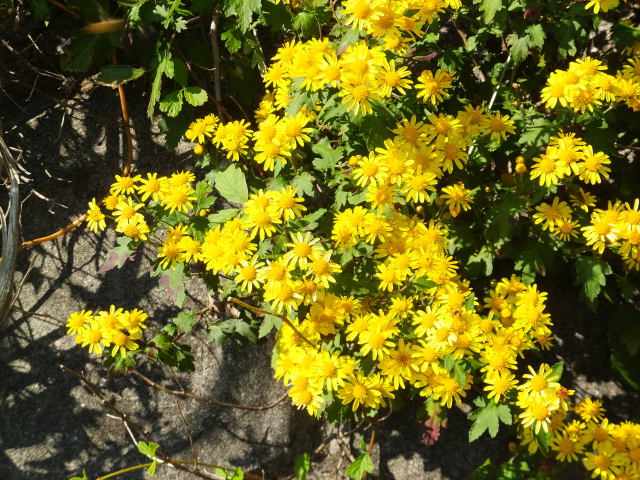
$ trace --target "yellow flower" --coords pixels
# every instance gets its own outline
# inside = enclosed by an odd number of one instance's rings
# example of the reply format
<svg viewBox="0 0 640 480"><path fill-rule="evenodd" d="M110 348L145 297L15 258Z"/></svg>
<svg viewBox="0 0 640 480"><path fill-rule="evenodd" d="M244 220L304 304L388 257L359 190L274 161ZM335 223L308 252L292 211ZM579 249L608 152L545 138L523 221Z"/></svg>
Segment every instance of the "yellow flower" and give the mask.
<svg viewBox="0 0 640 480"><path fill-rule="evenodd" d="M366 406L371 408L375 408L379 404L382 399L382 393L376 388L379 383L379 377L368 377L359 372L354 375L350 375L346 382L338 391L338 396L342 401L343 406L352 403L352 410L355 411L361 406Z"/></svg>
<svg viewBox="0 0 640 480"><path fill-rule="evenodd" d="M81 310L81 311L72 313L68 318L66 326L68 327L67 334L78 335L83 327L91 323L93 319L93 312L89 310L90 311Z"/></svg>
<svg viewBox="0 0 640 480"><path fill-rule="evenodd" d="M471 191L465 187L463 183L457 183L457 184L445 187L442 190L443 194L441 195L450 211L450 215L454 218L458 216L461 210L467 211L471 209L471 204L474 195Z"/></svg>
<svg viewBox="0 0 640 480"><path fill-rule="evenodd" d="M106 227L105 215L102 212L96 202L94 197L89 203L89 208L86 214L87 215L86 219L88 227L90 230L96 233L105 229Z"/></svg>
<svg viewBox="0 0 640 480"><path fill-rule="evenodd" d="M456 73L439 70L438 69L434 75L430 70L426 70L421 73L415 86L418 91L417 98L421 99L425 102L429 102L434 105L439 102L449 95L447 91L452 85L452 80Z"/></svg>

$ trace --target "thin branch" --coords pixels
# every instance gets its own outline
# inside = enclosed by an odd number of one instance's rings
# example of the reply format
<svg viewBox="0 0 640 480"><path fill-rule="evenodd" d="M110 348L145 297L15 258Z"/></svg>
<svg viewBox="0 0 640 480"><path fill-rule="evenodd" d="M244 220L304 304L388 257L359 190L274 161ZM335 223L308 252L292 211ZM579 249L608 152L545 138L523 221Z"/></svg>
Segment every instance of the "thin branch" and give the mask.
<svg viewBox="0 0 640 480"><path fill-rule="evenodd" d="M115 414L126 426L130 425L148 442L152 441L141 426L129 419L127 415L106 399L90 381L81 373L75 371L63 365L59 365L62 370L74 376L89 389L92 394L99 398L102 404ZM199 478L206 480L216 480L214 477L204 474L197 470L190 468L184 465L192 465L193 461L177 460L160 453L161 449L157 449L155 459L160 463L165 463L170 465L177 469L191 474ZM244 477L250 480L259 480L262 478L247 472ZM233 469L216 465L215 467L219 467L229 471ZM201 466L214 466L202 463Z"/></svg>
<svg viewBox="0 0 640 480"><path fill-rule="evenodd" d="M306 343L313 348L318 348L315 344L306 338L295 326L289 319L286 315L278 314L261 309L244 302L238 299L233 297L229 297L228 301L235 303L256 313L275 316L279 318L291 328L292 328L299 337Z"/></svg>
<svg viewBox="0 0 640 480"><path fill-rule="evenodd" d="M188 426L179 403L178 399L175 399L176 406L183 424L189 441L193 459L194 461L195 469L198 470L198 460L195 448L191 434Z"/></svg>
<svg viewBox="0 0 640 480"><path fill-rule="evenodd" d="M220 53L218 41L217 23L219 19L218 16L214 15L211 22L209 32L214 64L213 74L214 86L214 95L218 116L221 116L221 110L222 100L221 87L220 64Z"/></svg>
<svg viewBox="0 0 640 480"><path fill-rule="evenodd" d="M132 373L149 385L164 392L189 398L202 402L222 407L253 411L262 411L271 409L279 405L287 397L288 392L285 393L274 402L270 404L257 406L238 404L218 401L205 397L194 394L183 389L179 390L174 390L157 383L144 375L134 368L129 372Z"/></svg>

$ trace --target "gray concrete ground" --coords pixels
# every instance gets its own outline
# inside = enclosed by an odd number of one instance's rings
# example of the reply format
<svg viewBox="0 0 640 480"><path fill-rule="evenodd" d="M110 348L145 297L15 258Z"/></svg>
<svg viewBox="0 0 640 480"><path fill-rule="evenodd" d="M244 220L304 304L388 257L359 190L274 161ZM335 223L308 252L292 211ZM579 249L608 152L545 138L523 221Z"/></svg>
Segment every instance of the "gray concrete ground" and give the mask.
<svg viewBox="0 0 640 480"><path fill-rule="evenodd" d="M65 334L64 321L71 312L84 308L101 309L113 304L129 308L138 307L148 312L156 325L161 326L177 312L171 301L148 274L149 252L143 252L121 269L98 273L107 252L114 244L113 232L96 235L82 229L21 254L17 276L19 282L32 265L10 318L0 331L0 480L65 479L86 468L91 478L144 461L121 423L77 379L59 370L60 363L85 374L116 406L145 427L148 434L173 458L192 459L190 436L199 460L242 467L271 479L289 475L296 456L326 443L327 447L313 457L312 478L318 480L341 478L350 455L357 455L356 439L330 439L336 428L324 426L285 404L264 412L247 412L205 405L186 399L177 399L184 418L179 414L176 397L153 389L132 376L109 379L97 358L77 347ZM23 194L31 193L23 204L23 236L30 238L54 231L85 210L87 201L104 193L122 163L123 153L117 94L108 88L89 86L61 106L32 113L45 113L37 119L14 121L7 134L7 143L18 149L25 170ZM394 415L378 429L375 452L377 479L465 479L486 457L498 458L506 447L505 438L467 443L468 422L462 410L454 409L438 443L428 448L422 443L423 426L415 419L415 404ZM198 371L189 377L179 376L189 391L221 401L266 405L282 394L284 388L273 380L270 365L272 340L257 344L233 343L222 346L211 343L200 330L192 341ZM587 393L610 399L621 417L638 410L638 397L624 390L608 366L606 346L601 345L602 327L589 327L582 333L574 326L563 326L563 315L573 315L572 307L558 300L554 314L561 341L557 353L571 364L567 381L582 395ZM136 164L138 171L170 172L189 164L189 152L184 149L175 154L166 152L154 127L146 120L144 103L136 92L128 89L136 143ZM195 281L189 286L187 304L194 309L206 304L209 295L204 285ZM145 370L150 377L176 388L167 370L156 366ZM156 479L193 478L169 468L159 469ZM139 479L147 477L139 470L122 478Z"/></svg>

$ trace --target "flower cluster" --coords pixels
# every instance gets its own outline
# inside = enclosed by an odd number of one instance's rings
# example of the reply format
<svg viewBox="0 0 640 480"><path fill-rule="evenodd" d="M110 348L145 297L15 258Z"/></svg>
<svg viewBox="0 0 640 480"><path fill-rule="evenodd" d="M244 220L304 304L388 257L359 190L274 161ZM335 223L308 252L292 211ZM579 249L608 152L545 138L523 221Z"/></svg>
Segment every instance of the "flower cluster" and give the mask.
<svg viewBox="0 0 640 480"><path fill-rule="evenodd" d="M115 176L116 180L111 186L109 195L103 199L102 203L106 209L111 212L111 217L116 223L116 231L132 239L145 241L151 229L144 216L145 202L157 204L171 213L176 212L186 213L192 210L195 192L191 184L195 177L191 172L179 172L167 177L160 177L155 173L147 174L146 180L139 175L133 176ZM106 227L106 216L93 198L87 212L87 222L89 229L95 232L102 230Z"/></svg>
<svg viewBox="0 0 640 480"><path fill-rule="evenodd" d="M545 87L541 93L541 98L547 107L554 108L558 104L572 108L575 112L593 111L594 107L598 107L604 103L623 102L634 111L640 110L640 56L636 54L627 63L623 68L614 75L606 73L607 67L599 60L589 57L571 62L567 70L557 70L550 74Z"/></svg>
<svg viewBox="0 0 640 480"><path fill-rule="evenodd" d="M341 12L347 18L345 24L359 30L363 30L382 42L387 50L396 51L406 46L408 42L423 35L425 26L432 23L447 7L456 10L462 7L462 0L436 0L428 2L420 1L386 2L378 0L347 0L342 3L343 8Z"/></svg>
<svg viewBox="0 0 640 480"><path fill-rule="evenodd" d="M82 310L71 314L67 320L67 333L75 337L75 342L83 347L87 347L90 353L101 355L104 347L114 357L118 354L122 357L126 357L128 351L139 349L136 341L141 338L142 330L146 328L145 321L149 315L138 309L126 311L111 304L109 310L96 312Z"/></svg>
<svg viewBox="0 0 640 480"><path fill-rule="evenodd" d="M560 132L557 137L551 137L549 144L544 153L534 159L534 164L530 172L531 179L538 179L540 186L547 186L556 185L575 176L582 182L594 185L601 182L603 178L609 178L610 170L609 166L611 162L608 156L602 152L594 152L593 147L571 133Z"/></svg>
<svg viewBox="0 0 640 480"><path fill-rule="evenodd" d="M586 239L586 243L599 253L603 253L605 247L609 248L618 253L630 269L640 270L640 200L636 198L633 204L617 201L613 203L609 202L607 209L594 209L590 218L590 224L582 227L583 234Z"/></svg>
<svg viewBox="0 0 640 480"><path fill-rule="evenodd" d="M591 473L591 477L606 480L639 478L640 472L640 424L629 422L613 423L606 418L604 409L600 401L586 397L574 406L570 406L564 401L566 408L557 409L549 428L551 436L548 443L557 460L569 463L580 461ZM518 433L522 444L528 447L529 453L535 453L538 449L538 445L533 439L530 431L522 430ZM573 392L561 391L561 398Z"/></svg>

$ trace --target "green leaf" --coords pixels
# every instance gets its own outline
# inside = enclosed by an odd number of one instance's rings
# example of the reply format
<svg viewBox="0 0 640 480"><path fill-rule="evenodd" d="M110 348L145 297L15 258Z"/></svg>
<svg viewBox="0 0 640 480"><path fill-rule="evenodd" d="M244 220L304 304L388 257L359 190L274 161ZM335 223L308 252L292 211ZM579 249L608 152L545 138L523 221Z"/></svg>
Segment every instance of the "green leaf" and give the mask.
<svg viewBox="0 0 640 480"><path fill-rule="evenodd" d="M204 104L207 100L208 96L207 92L203 89L199 87L192 86L183 89L184 99L190 104L194 106L200 106Z"/></svg>
<svg viewBox="0 0 640 480"><path fill-rule="evenodd" d="M240 467L237 467L234 471L232 477L231 475L230 480L243 480L244 478L244 473Z"/></svg>
<svg viewBox="0 0 640 480"><path fill-rule="evenodd" d="M606 284L606 275L613 273L609 264L591 256L580 256L576 261L576 284L582 286L582 290L587 299L592 302L596 299Z"/></svg>
<svg viewBox="0 0 640 480"><path fill-rule="evenodd" d="M61 62L63 67L64 68L72 72L86 72L92 64L102 41L101 35L87 35L74 38L69 46L69 57Z"/></svg>
<svg viewBox="0 0 640 480"><path fill-rule="evenodd" d="M282 319L273 315L265 315L260 327L258 334L258 338L262 338L266 336L274 329L279 330L282 325Z"/></svg>
<svg viewBox="0 0 640 480"><path fill-rule="evenodd" d="M85 469L83 467L82 473L82 477L78 476L70 478L69 480L89 480Z"/></svg>
<svg viewBox="0 0 640 480"><path fill-rule="evenodd" d="M153 442L148 443L140 441L137 445L138 450L144 455L148 457L153 459L157 450L159 446L157 443Z"/></svg>
<svg viewBox="0 0 640 480"><path fill-rule="evenodd" d="M320 208L312 213L303 217L296 221L291 224L297 225L296 224L303 228L307 230L314 230L319 224L318 220L328 211L324 208Z"/></svg>
<svg viewBox="0 0 640 480"><path fill-rule="evenodd" d="M564 363L563 362L559 362L555 364L554 364L551 369L551 373L552 373L550 377L554 377L554 376L560 379L562 375L564 367Z"/></svg>
<svg viewBox="0 0 640 480"><path fill-rule="evenodd" d="M341 147L334 149L331 144L327 137L323 138L312 146L312 151L321 157L313 160L313 164L318 171L326 171L334 168L337 163L341 160L342 156L343 148Z"/></svg>
<svg viewBox="0 0 640 480"><path fill-rule="evenodd" d="M161 57L156 68L154 79L152 83L151 93L149 98L149 102L147 110L147 114L150 119L153 116L155 105L160 98L163 75L167 74L172 79L174 70L172 61L169 57L167 52L159 52Z"/></svg>
<svg viewBox="0 0 640 480"><path fill-rule="evenodd" d="M300 11L293 19L293 26L296 31L300 33L303 38L309 38L315 36L319 31L319 24L317 16L314 13L306 11Z"/></svg>
<svg viewBox="0 0 640 480"><path fill-rule="evenodd" d="M155 460L153 460L153 461L147 470L148 474L153 477L155 474L156 469L157 465L157 461Z"/></svg>
<svg viewBox="0 0 640 480"><path fill-rule="evenodd" d="M492 22L497 12L501 10L503 6L502 4L502 0L482 0L482 5L481 3L480 9L483 13L483 17L484 23L488 23Z"/></svg>
<svg viewBox="0 0 640 480"><path fill-rule="evenodd" d="M145 68L135 68L129 65L106 65L101 68L101 72L98 78L98 82L107 83L115 85L120 85L138 78L145 73Z"/></svg>
<svg viewBox="0 0 640 480"><path fill-rule="evenodd" d="M238 215L240 209L231 208L233 209L225 209L210 215L207 218L210 223L224 223Z"/></svg>
<svg viewBox="0 0 640 480"><path fill-rule="evenodd" d="M545 432L545 430L541 428L537 434L532 430L533 436L539 447L544 456L548 456L548 443L552 435L552 432Z"/></svg>
<svg viewBox="0 0 640 480"><path fill-rule="evenodd" d="M298 195L302 196L304 195L309 196L313 196L314 192L314 185L315 177L307 172L303 172L292 180L291 184L297 191Z"/></svg>
<svg viewBox="0 0 640 480"><path fill-rule="evenodd" d="M235 165L231 164L227 169L216 176L215 183L216 188L224 198L231 202L238 204L242 204L248 200L248 189L244 173Z"/></svg>
<svg viewBox="0 0 640 480"><path fill-rule="evenodd" d="M512 415L510 409L507 405L498 405L492 400L485 404L483 397L482 401L475 402L479 408L468 417L474 421L469 431L469 442L472 442L479 438L486 430L492 438L496 436L499 430L500 421L508 425L512 424Z"/></svg>
<svg viewBox="0 0 640 480"><path fill-rule="evenodd" d="M511 47L510 51L511 57L514 63L518 63L526 58L529 52L529 39L527 36L521 37L514 33L507 36L506 40L507 44Z"/></svg>
<svg viewBox="0 0 640 480"><path fill-rule="evenodd" d="M541 24L536 24L528 27L526 30L531 45L539 48L543 48L546 37L546 34Z"/></svg>
<svg viewBox="0 0 640 480"><path fill-rule="evenodd" d="M348 476L353 479L358 480L362 479L366 473L371 473L374 469L373 461L369 454L363 453L353 462L346 468L345 473Z"/></svg>
<svg viewBox="0 0 640 480"><path fill-rule="evenodd" d="M174 68L174 80L182 87L186 87L188 79L188 70L186 65L180 58L176 58L173 60Z"/></svg>
<svg viewBox="0 0 640 480"><path fill-rule="evenodd" d="M294 466L294 472L296 476L296 480L306 480L309 471L310 465L310 456L307 452L303 454L298 456L295 461Z"/></svg>
<svg viewBox="0 0 640 480"><path fill-rule="evenodd" d="M225 43L225 45L231 54L238 52L242 46L242 34L239 29L239 28L235 27L225 31L221 34L221 38Z"/></svg>
<svg viewBox="0 0 640 480"><path fill-rule="evenodd" d="M191 333L193 326L198 322L195 312L189 311L181 311L172 321L179 329L186 333Z"/></svg>
<svg viewBox="0 0 640 480"><path fill-rule="evenodd" d="M261 6L261 0L223 0L223 8L226 16L237 15L239 22L239 26L242 32L245 33L249 30L252 22L253 13L259 11Z"/></svg>
<svg viewBox="0 0 640 480"><path fill-rule="evenodd" d="M173 117L177 116L180 112L182 108L183 102L183 92L180 90L175 90L164 97L160 102L160 111L167 113L168 117Z"/></svg>

